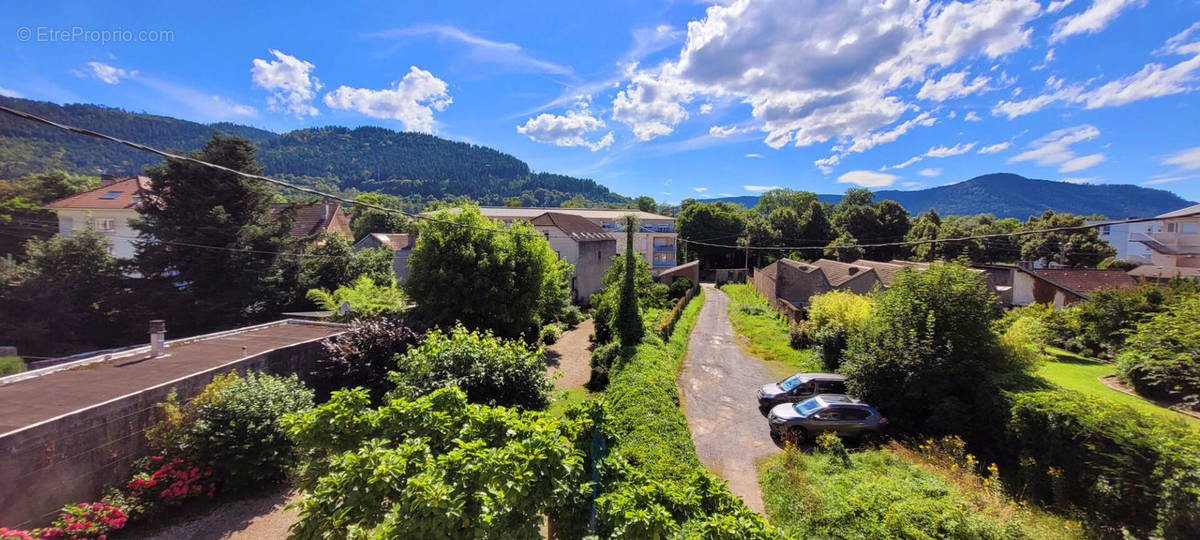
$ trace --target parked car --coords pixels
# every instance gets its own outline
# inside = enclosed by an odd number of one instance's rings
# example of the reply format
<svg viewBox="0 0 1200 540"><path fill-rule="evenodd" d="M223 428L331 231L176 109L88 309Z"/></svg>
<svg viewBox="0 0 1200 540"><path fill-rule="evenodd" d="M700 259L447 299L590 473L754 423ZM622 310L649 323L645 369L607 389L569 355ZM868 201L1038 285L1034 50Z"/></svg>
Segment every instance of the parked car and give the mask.
<svg viewBox="0 0 1200 540"><path fill-rule="evenodd" d="M771 409L777 405L784 403L797 403L821 394L846 394L845 379L843 375L828 373L798 373L777 383L766 384L758 391L757 396L760 413L766 416Z"/></svg>
<svg viewBox="0 0 1200 540"><path fill-rule="evenodd" d="M842 437L862 439L869 439L880 434L888 420L875 408L849 396L836 394L824 394L796 403L788 403L777 405L768 413L768 422L773 440L784 440L797 444L826 432L833 432Z"/></svg>

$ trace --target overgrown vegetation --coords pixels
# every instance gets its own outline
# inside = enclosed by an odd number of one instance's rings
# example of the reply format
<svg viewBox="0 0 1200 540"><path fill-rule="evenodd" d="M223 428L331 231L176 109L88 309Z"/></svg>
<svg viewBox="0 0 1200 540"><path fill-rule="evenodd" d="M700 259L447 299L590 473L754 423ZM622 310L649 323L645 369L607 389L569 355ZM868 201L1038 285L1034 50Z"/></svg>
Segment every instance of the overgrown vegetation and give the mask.
<svg viewBox="0 0 1200 540"><path fill-rule="evenodd" d="M350 322L345 332L324 341L323 345L326 354L318 360L314 373L322 398L326 397L334 390L346 388L362 387L366 389L374 403L378 403L393 386L388 377L388 373L396 368L397 359L422 340L425 329L424 325L403 320L381 319L357 319Z"/></svg>
<svg viewBox="0 0 1200 540"><path fill-rule="evenodd" d="M1140 394L1179 403L1194 410L1200 410L1200 293L1176 299L1166 311L1151 315L1135 327L1118 357L1118 368L1122 380L1133 387Z"/></svg>
<svg viewBox="0 0 1200 540"><path fill-rule="evenodd" d="M17 356L5 356L0 358L0 376L4 376L11 375L23 372L27 369L22 358Z"/></svg>
<svg viewBox="0 0 1200 540"><path fill-rule="evenodd" d="M305 296L320 309L334 313L332 319L342 322L361 317L377 318L381 317L392 318L400 316L405 308L406 298L402 291L393 285L391 279L378 284L368 276L362 274L352 284L340 286L332 291L320 289L310 289ZM348 304L349 309L343 314L341 311L343 304Z"/></svg>
<svg viewBox="0 0 1200 540"><path fill-rule="evenodd" d="M809 342L814 345L823 367L827 371L836 371L840 366L850 336L861 333L866 330L872 313L873 303L870 297L847 291L831 291L811 298L805 326Z"/></svg>
<svg viewBox="0 0 1200 540"><path fill-rule="evenodd" d="M727 284L721 286L721 290L729 296L728 313L735 331L742 336L747 337L748 341L738 340L753 356L775 364L775 375L786 376L798 371L818 371L820 364L814 357L811 350L794 347L789 335L790 329L787 323L750 284Z"/></svg>

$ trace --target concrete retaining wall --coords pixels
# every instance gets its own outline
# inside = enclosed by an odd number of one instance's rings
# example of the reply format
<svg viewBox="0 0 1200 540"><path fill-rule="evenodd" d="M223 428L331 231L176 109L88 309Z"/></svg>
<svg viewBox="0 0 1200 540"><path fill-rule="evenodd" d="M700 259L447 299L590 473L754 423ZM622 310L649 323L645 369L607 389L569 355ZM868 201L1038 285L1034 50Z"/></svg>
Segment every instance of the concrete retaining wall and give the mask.
<svg viewBox="0 0 1200 540"><path fill-rule="evenodd" d="M64 504L98 500L105 486L126 480L133 461L148 454L143 432L157 421L157 407L174 387L180 401L189 400L200 392L216 375L234 370L263 372L282 375L298 374L305 380L318 358L325 354L320 338L243 358L163 384L145 389L0 436L0 526L28 528L47 524Z"/></svg>

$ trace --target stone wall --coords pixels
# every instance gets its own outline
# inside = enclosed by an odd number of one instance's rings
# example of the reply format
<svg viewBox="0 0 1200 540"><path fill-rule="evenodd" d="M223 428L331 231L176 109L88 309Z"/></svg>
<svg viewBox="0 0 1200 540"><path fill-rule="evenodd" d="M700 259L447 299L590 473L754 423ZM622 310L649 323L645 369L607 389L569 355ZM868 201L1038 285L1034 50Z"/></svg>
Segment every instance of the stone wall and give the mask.
<svg viewBox="0 0 1200 540"><path fill-rule="evenodd" d="M147 388L0 436L0 526L28 528L47 524L64 504L97 500L106 486L127 479L133 461L148 454L143 433L158 420L158 405L174 388L180 401L194 398L216 375L232 371L255 371L283 375L297 374L305 380L319 357L325 353L319 338L237 360L153 387Z"/></svg>

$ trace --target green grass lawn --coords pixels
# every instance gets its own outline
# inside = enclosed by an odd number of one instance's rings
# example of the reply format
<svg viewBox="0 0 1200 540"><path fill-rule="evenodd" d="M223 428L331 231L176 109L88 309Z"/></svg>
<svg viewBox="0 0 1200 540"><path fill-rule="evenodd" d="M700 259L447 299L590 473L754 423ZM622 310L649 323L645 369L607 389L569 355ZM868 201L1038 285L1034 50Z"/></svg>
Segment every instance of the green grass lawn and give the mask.
<svg viewBox="0 0 1200 540"><path fill-rule="evenodd" d="M796 350L790 346L788 325L785 321L752 286L744 284L725 284L720 289L730 297L728 313L735 331L743 336L749 338L749 342L739 339L739 344L750 354L766 362L773 374L781 379L800 371L820 371L820 365L811 350Z"/></svg>
<svg viewBox="0 0 1200 540"><path fill-rule="evenodd" d="M1200 429L1200 420L1172 411L1140 398L1110 388L1100 381L1098 377L1116 374L1116 365L1080 356L1061 349L1051 348L1046 349L1054 356L1044 361L1036 373L1043 378L1063 388L1095 396L1116 403L1128 405L1142 412L1170 421L1183 421L1195 429Z"/></svg>
<svg viewBox="0 0 1200 540"><path fill-rule="evenodd" d="M550 415L557 417L561 417L568 407L575 404L582 402L591 395L587 389L579 388L572 388L568 389L555 389L553 393L553 400L547 410Z"/></svg>

